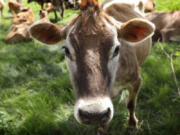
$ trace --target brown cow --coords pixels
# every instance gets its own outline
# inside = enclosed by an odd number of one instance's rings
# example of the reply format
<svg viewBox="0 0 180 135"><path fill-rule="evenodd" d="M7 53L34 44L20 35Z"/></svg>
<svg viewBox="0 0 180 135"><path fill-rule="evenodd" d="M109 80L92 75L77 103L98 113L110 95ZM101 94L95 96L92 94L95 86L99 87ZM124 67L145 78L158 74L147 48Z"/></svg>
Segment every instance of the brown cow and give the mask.
<svg viewBox="0 0 180 135"><path fill-rule="evenodd" d="M28 29L30 24L26 23L24 23L17 25L13 25L8 34L6 37L5 42L10 43L15 43L17 42L27 40L25 41L30 40L31 40L30 36L29 35Z"/></svg>
<svg viewBox="0 0 180 135"><path fill-rule="evenodd" d="M24 22L29 23L33 23L35 19L34 14L30 8L22 8L20 13L14 15L12 20L12 24L20 24Z"/></svg>
<svg viewBox="0 0 180 135"><path fill-rule="evenodd" d="M64 10L65 8L63 0L28 0L28 3L34 2L33 1L38 3L41 4L41 9L43 9L44 2L45 3L51 3L52 5L52 9L54 12L55 16L55 20L57 23L57 18L58 20L56 10L60 11L60 14L63 19L64 14Z"/></svg>
<svg viewBox="0 0 180 135"><path fill-rule="evenodd" d="M156 28L155 33L153 37L153 41L157 41L159 40L164 42L175 41L180 41L180 11L172 11L170 12L155 12L147 14L146 17L149 21L153 22L156 26Z"/></svg>
<svg viewBox="0 0 180 135"><path fill-rule="evenodd" d="M31 9L29 8L21 8L20 13L14 15L12 21L13 24L17 24L18 25L13 25L8 34L5 40L5 42L9 43L13 43L24 40L31 40L31 39L28 32L29 27L34 21L34 15Z"/></svg>
<svg viewBox="0 0 180 135"><path fill-rule="evenodd" d="M64 12L65 6L63 0L51 0L52 5L53 5L55 17L55 21L57 21L57 17L56 10L58 10L59 11L62 18L64 17Z"/></svg>
<svg viewBox="0 0 180 135"><path fill-rule="evenodd" d="M0 8L1 16L3 16L3 14L4 2L3 0L0 0Z"/></svg>
<svg viewBox="0 0 180 135"><path fill-rule="evenodd" d="M129 97L127 105L129 112L129 128L137 128L137 124L138 122L135 115L136 100L141 82L141 66L148 55L152 44L151 37L155 28L154 24L147 20L138 12L131 5L115 1L115 2L106 3L103 7L100 6L97 0L82 0L80 7L80 14L65 26L63 27L47 22L35 22L30 28L30 35L37 40L48 45L58 44L65 38L67 43L63 46L70 73L71 80L76 94L76 102L74 112L74 116L79 123L88 124L97 124L102 127L104 127L112 120L114 111L111 99L118 94L118 90L122 88L127 88L129 91Z"/></svg>
<svg viewBox="0 0 180 135"><path fill-rule="evenodd" d="M48 17L48 11L43 9L41 9L40 12L40 19L44 21L49 22L50 21Z"/></svg>
<svg viewBox="0 0 180 135"><path fill-rule="evenodd" d="M59 5L55 3L54 4L54 5L51 3L47 3L46 8L47 6L46 10L49 12L47 13L54 12L55 16L55 20L56 22L58 18L56 12L57 11L58 11L62 10L61 15L62 19L64 15L64 12L65 6L62 2L61 4L63 5L59 6L54 6L55 5ZM56 1L58 0L54 0ZM59 2L59 4L60 4L60 3ZM59 8L60 7L62 8Z"/></svg>
<svg viewBox="0 0 180 135"><path fill-rule="evenodd" d="M20 12L20 11L22 7L23 6L19 3L15 1L9 1L8 4L10 13L11 12L16 13Z"/></svg>
<svg viewBox="0 0 180 135"><path fill-rule="evenodd" d="M27 17L28 13L25 13L25 11L20 13L19 13L13 21L15 24L19 24L17 25L13 25L8 34L6 37L5 42L10 43L15 43L21 41L28 41L32 39L30 38L28 30L30 25L34 22L34 15L32 18L32 16ZM41 21L45 22L49 22L48 16L48 12L47 11L42 9L40 12ZM30 11L29 8L28 11ZM19 17L19 18L17 17L18 15ZM30 13L29 15L31 15ZM24 20L23 18L24 16ZM29 19L30 17L30 21Z"/></svg>

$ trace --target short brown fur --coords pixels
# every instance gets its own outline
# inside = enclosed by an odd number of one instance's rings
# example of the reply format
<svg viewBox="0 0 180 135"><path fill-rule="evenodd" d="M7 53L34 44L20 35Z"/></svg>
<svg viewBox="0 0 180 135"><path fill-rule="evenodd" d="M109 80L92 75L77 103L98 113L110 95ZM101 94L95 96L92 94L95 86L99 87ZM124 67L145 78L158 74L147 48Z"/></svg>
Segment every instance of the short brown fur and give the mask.
<svg viewBox="0 0 180 135"><path fill-rule="evenodd" d="M110 47L111 42L107 41L111 36L108 30L106 31L107 28L103 27L102 18L109 20L107 16L102 14L100 8L96 8L96 1L91 1L89 2L94 4L93 8L91 8L91 4L88 4L89 1L86 1L83 4L86 10L82 11L78 19L77 20L78 24L73 36L77 38L73 38L74 48L77 48L76 52L78 58L77 65L83 65L79 66L78 73L82 73L78 77L74 79L76 85L80 87L78 92L80 97L95 96L101 94L102 97L107 94L108 85L111 79L101 79L105 77L110 78L108 72L105 67L107 63L100 63L103 61L105 62L108 57L108 52L102 51L102 49L106 50L110 50L107 48L105 49L105 46ZM151 39L147 39L147 40L134 47L129 46L124 42L120 50L119 69L118 69L116 82L121 82L119 83L115 83L119 85L124 86L129 89L130 94L128 102L129 110L130 114L129 123L129 128L137 128L137 120L135 114L136 100L141 81L140 71L141 71L140 65L143 63L149 53L151 46ZM108 15L112 16L117 20L121 22L125 22L131 19L138 17L143 18L142 16L132 11L130 6L126 4L119 5L113 5L106 10L105 11ZM101 52L104 52L102 60L99 60L102 58L95 52L94 57L88 56L88 53L84 52L82 55L81 52L83 52L83 48L89 47L93 49L93 50L97 48L97 51L101 50ZM97 81L94 77L99 78L97 83L99 86L91 84L97 84L93 81ZM102 37L107 44L100 43ZM91 72L91 77L93 78L88 78L88 72ZM94 43L91 41L95 41L96 46L92 46ZM81 82L88 82L92 85L87 84ZM84 40L87 42L85 46ZM99 67L104 67L103 70ZM102 86L101 84L108 84ZM80 52L78 49L82 49ZM88 67L84 66L88 64ZM86 89L86 91L82 90ZM104 92L101 90L105 90Z"/></svg>
<svg viewBox="0 0 180 135"><path fill-rule="evenodd" d="M139 23L145 26L141 27L137 24L140 22L133 20L132 23L129 20L136 18L144 18L143 16L134 11L133 7L127 4L113 4L107 8L103 11L96 0L82 0L80 14L67 25L63 31L59 30L57 35L57 40L63 37L59 34L66 33L66 37L68 34L68 39L67 39L74 51L74 55L70 55L70 52L66 53L67 59L72 62L68 62L70 70L71 78L74 88L76 92L77 99L100 97L114 96L111 90L113 83L113 75L108 67L110 57L112 53L110 51L114 47L120 47L117 53L119 57L115 64L118 64L117 69L115 81L115 87L113 91L120 87L127 88L129 91L129 97L127 105L130 114L129 119L129 128L138 128L137 121L135 114L136 101L138 93L139 88L141 83L141 66L149 53L151 46L151 38L148 38L142 42L139 43L135 46L131 46L126 42L121 39L129 39L121 35L121 32L128 33L128 30L124 32L122 29L129 24L134 27L128 27L129 31L133 34L134 38L130 38L133 43L135 39L135 42L144 39L140 36L146 37L146 32L151 33L147 26L145 25L149 23ZM41 29L38 30L39 25L44 25L55 28L54 32L59 29L53 24L44 23L35 25L31 30L31 34L39 40L45 43L50 42L44 40L56 33L51 32L51 35L37 34L35 33L40 33ZM114 18L121 24L123 23L121 31L116 28L117 31L114 32L113 29L116 25L112 18ZM69 65L76 62L76 72L74 71L73 66ZM119 44L115 44L116 39L115 41L114 37L120 39L117 39ZM50 30L46 26L45 32ZM66 48L67 50L69 46L67 44ZM132 24L134 22L136 24ZM47 39L50 40L51 38Z"/></svg>

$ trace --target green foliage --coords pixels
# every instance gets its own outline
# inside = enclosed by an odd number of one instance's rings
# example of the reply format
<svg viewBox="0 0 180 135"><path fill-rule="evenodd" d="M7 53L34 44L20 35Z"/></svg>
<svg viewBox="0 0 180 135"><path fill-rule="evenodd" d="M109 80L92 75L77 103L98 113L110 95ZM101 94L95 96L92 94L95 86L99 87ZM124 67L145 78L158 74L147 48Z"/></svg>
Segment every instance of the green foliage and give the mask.
<svg viewBox="0 0 180 135"><path fill-rule="evenodd" d="M22 42L14 44L8 44L4 42L4 38L5 38L11 25L11 14L7 12L8 10L6 5L4 13L4 18L1 19L0 30L0 135L95 135L97 127L81 125L74 119L73 113L73 109L75 101L75 95L69 79L69 75L64 58L64 55L59 46L54 46L48 47L32 41L30 42ZM180 116L180 97L177 93L177 88L174 81L169 60L162 51L160 47L160 43L155 43L149 56L142 68L142 76L143 80L137 104L136 114L139 120L139 130L133 133L137 135L180 135ZM110 135L114 135L127 134L128 112L126 108L126 99L128 95L127 91L123 91L122 94L117 97L113 100L115 111L114 117L110 125L108 133ZM169 43L167 44L161 44L169 54L173 54L173 62L177 78L180 85L180 50L179 43ZM166 11L179 9L180 0L156 0L157 10ZM59 24L65 24L71 18L77 15L79 11L65 10L65 18L57 23ZM24 5L32 7L35 14L36 19L38 19L40 6L35 3L27 4L24 0ZM49 16L52 21L55 18L52 12Z"/></svg>
<svg viewBox="0 0 180 135"><path fill-rule="evenodd" d="M180 1L178 0L155 0L156 8L156 10L161 11L171 11L180 10L180 6L178 5L180 5Z"/></svg>
<svg viewBox="0 0 180 135"><path fill-rule="evenodd" d="M176 44L174 43L169 44L155 43L151 54L143 66L143 83L139 97L138 109L141 108L138 112L137 114L139 114L140 112L139 118L141 119L146 118L145 124L149 124L145 127L143 125L143 129L146 134L164 134L162 135L176 134L180 133L180 131L178 128L180 125L179 120L180 122L180 118L178 117L180 110L179 106L180 100L179 101L180 98L178 94L177 88L174 81L171 68L170 65L170 61L165 55L162 50L161 51L160 44L161 44L169 54L174 52L175 54L179 49L179 43ZM180 75L179 69L180 67L174 64L177 77ZM178 57L173 57L174 61L177 61Z"/></svg>

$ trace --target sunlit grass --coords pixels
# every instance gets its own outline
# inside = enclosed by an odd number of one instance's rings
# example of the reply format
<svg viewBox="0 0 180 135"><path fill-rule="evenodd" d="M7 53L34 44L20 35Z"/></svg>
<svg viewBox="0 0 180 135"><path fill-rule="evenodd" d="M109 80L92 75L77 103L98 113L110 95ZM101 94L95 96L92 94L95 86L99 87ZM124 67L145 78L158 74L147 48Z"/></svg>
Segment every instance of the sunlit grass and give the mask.
<svg viewBox="0 0 180 135"><path fill-rule="evenodd" d="M180 1L178 0L155 0L156 6L156 10L161 11L171 11L180 10L180 6L178 5L180 5Z"/></svg>

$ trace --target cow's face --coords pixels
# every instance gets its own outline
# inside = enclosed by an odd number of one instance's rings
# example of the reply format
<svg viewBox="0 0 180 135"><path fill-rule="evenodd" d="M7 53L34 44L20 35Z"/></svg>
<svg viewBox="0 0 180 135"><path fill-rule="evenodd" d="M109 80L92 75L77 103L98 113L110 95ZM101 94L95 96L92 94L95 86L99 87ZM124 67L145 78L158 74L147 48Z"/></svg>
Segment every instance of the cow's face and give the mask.
<svg viewBox="0 0 180 135"><path fill-rule="evenodd" d="M114 81L116 76L116 72L119 65L119 61L121 45L119 38L127 42L135 43L144 40L150 36L151 36L154 30L154 25L147 21L143 19L134 19L127 22L123 24L118 22L101 11L98 10L93 12L89 10L82 11L80 15L67 26L65 28L61 29L57 26L53 24L44 22L38 22L32 25L30 29L30 33L33 38L42 42L46 44L56 44L66 37L66 43L63 47L64 49L72 83L74 88L76 92L76 102L74 112L75 117L78 122L86 124L97 124L106 123L110 122L113 116L113 107L111 99L111 92Z"/></svg>
<svg viewBox="0 0 180 135"><path fill-rule="evenodd" d="M87 18L84 20L84 16L79 17L77 21L74 25L70 30L67 36L66 44L63 47L65 51L66 58L68 65L70 73L72 83L76 92L77 101L76 102L74 114L77 120L81 123L90 124L102 122L103 123L109 122L112 118L113 114L113 106L111 100L111 93L112 85L114 81L116 72L118 67L119 54L119 50L121 45L118 39L117 32L116 28L109 23L106 19L102 18L101 19L101 15L94 18ZM85 21L87 19L90 21Z"/></svg>

